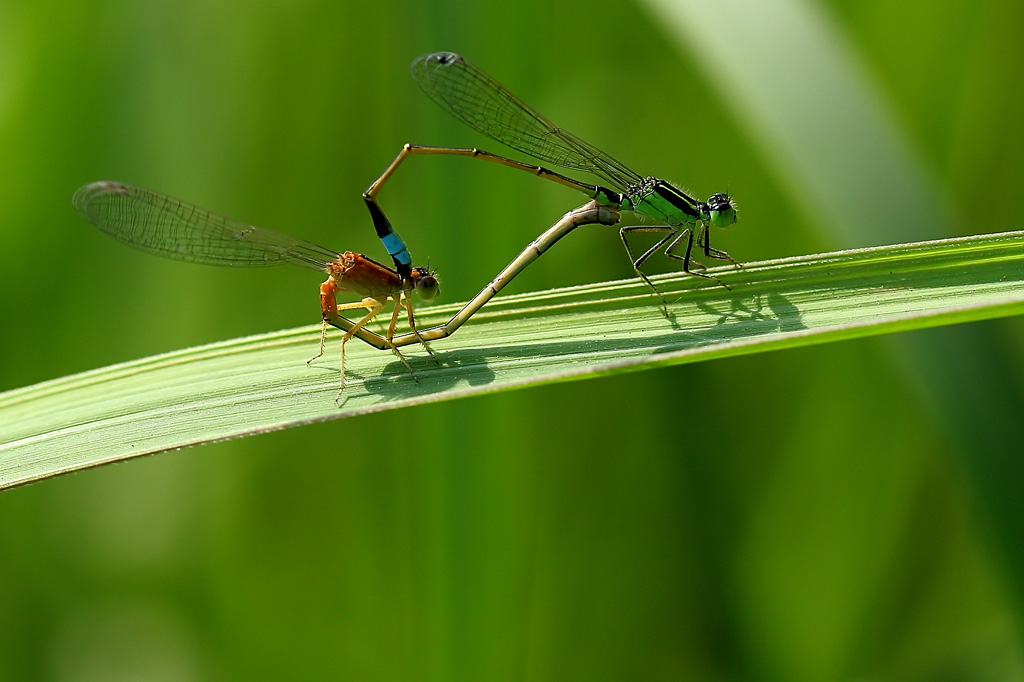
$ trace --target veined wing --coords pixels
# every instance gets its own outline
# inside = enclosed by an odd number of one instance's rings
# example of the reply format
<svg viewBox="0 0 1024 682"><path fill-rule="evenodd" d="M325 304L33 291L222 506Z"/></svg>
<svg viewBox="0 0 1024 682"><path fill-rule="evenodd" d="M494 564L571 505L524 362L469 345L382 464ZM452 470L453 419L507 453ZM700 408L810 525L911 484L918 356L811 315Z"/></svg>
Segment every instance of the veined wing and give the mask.
<svg viewBox="0 0 1024 682"><path fill-rule="evenodd" d="M609 155L574 135L556 126L545 117L509 91L483 71L455 53L440 52L418 57L411 66L414 79L430 98L454 117L487 136L510 147L544 162L564 168L589 172L599 177L617 190L628 194L642 183L642 178Z"/></svg>
<svg viewBox="0 0 1024 682"><path fill-rule="evenodd" d="M310 242L270 230L248 225L157 192L122 183L103 181L83 186L74 194L73 203L77 211L87 220L104 232L118 240L149 253L181 261L227 266L250 267L290 263L320 271L325 270L326 265L339 257L338 253Z"/></svg>

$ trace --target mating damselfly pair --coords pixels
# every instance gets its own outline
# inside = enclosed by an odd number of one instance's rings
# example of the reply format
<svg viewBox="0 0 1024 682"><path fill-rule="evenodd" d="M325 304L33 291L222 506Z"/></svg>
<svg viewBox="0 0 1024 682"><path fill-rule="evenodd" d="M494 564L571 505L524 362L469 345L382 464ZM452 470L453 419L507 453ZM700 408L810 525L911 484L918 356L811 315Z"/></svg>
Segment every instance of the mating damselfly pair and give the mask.
<svg viewBox="0 0 1024 682"><path fill-rule="evenodd" d="M322 326L319 352L309 363L322 355L329 324L345 331L341 343L341 389L345 384L345 343L354 336L375 347L394 352L415 379L415 372L398 348L419 342L433 358L428 342L449 336L536 258L571 231L582 224L617 224L622 210L645 215L658 224L621 226L618 232L635 271L658 296L666 316L668 303L640 268L658 250L681 263L683 272L720 282L691 257L695 245L707 257L738 264L724 252L710 247L709 227L725 227L737 221L735 205L727 194L717 193L704 203L659 178L640 176L609 155L555 125L476 66L454 53L441 52L419 57L412 65L412 76L427 95L451 115L489 137L546 164L592 174L607 185L589 184L542 166L528 164L475 148L452 148L405 144L396 158L363 194L377 234L394 262L394 269L355 252L340 253L301 239L245 224L157 192L118 182L96 182L78 189L72 201L80 214L110 236L142 250L176 260L217 265L250 267L289 263L327 273L328 278L320 287ZM410 155L453 155L473 157L525 171L583 192L592 201L566 215L538 237L491 282L445 324L421 330L416 325L412 302L413 292L426 301L439 293L437 278L426 268L413 266L411 255L377 202L378 194L401 163ZM665 233L654 245L635 257L628 237L638 232ZM391 300L395 306L384 337L365 327ZM396 336L396 326L404 310L411 331ZM359 320L350 320L341 313L363 308L367 311ZM339 304L336 297L343 292L360 297L359 301Z"/></svg>

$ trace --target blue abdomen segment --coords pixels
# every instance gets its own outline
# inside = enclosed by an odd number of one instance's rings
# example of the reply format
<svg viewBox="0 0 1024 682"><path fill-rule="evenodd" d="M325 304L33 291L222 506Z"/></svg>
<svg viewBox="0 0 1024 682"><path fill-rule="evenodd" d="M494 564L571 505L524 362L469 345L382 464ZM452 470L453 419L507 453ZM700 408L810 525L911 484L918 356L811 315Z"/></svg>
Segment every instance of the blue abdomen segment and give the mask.
<svg viewBox="0 0 1024 682"><path fill-rule="evenodd" d="M411 266L411 256L403 240L393 231L380 237L381 240L386 250L396 263L406 266Z"/></svg>
<svg viewBox="0 0 1024 682"><path fill-rule="evenodd" d="M399 275L404 278L411 273L411 256L404 242L393 229L389 221L372 198L368 194L364 194L364 199L371 215L376 233L394 262Z"/></svg>

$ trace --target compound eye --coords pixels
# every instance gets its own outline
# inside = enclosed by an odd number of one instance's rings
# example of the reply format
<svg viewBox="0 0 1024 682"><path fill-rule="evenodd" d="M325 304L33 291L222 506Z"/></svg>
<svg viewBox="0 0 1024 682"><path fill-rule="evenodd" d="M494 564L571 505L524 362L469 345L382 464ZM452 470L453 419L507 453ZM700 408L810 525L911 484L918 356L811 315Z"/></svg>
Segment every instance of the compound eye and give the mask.
<svg viewBox="0 0 1024 682"><path fill-rule="evenodd" d="M436 277L426 268L417 267L412 269L410 275L414 282L415 290L420 298L424 300L429 300L435 298L439 293L439 283Z"/></svg>

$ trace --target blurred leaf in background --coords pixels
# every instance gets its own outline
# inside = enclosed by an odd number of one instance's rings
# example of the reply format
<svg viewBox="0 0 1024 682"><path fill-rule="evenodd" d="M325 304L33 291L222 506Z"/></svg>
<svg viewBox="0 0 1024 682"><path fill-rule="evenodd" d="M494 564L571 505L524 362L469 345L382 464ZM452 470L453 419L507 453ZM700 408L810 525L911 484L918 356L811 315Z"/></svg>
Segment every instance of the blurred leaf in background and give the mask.
<svg viewBox="0 0 1024 682"><path fill-rule="evenodd" d="M1024 573L1017 488L1021 449L1022 326L1013 320L609 377L363 417L135 461L0 494L0 672L0 679L676 679L1004 679L1024 675L1019 619ZM741 220L718 244L742 262L851 245L1020 228L1024 114L1017 78L1024 10L1013 2L676 2L620 3L70 2L0 4L0 314L0 388L6 389L164 350L318 321L317 278L300 272L223 270L163 261L113 243L74 215L69 197L80 184L106 178L150 187L236 218L332 246L382 256L359 195L406 142L498 149L430 104L407 75L412 58L438 49L462 52L551 119L639 170L677 181L701 197L728 189L740 202ZM445 301L473 295L533 237L579 201L578 194L505 169L456 158L420 159L405 164L380 199L415 254L440 270ZM574 233L509 287L517 291L629 276L630 268L612 229Z"/></svg>

